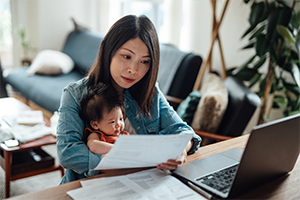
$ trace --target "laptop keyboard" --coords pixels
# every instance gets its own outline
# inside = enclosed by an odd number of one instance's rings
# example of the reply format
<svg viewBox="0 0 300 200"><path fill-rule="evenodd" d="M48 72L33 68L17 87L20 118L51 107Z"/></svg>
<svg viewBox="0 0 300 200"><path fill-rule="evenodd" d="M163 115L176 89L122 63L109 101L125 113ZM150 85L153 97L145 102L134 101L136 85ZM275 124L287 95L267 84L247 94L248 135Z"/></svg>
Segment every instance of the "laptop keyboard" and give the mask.
<svg viewBox="0 0 300 200"><path fill-rule="evenodd" d="M234 165L234 166L227 168L197 179L197 181L200 181L201 183L213 188L225 194L229 191L238 167L238 165Z"/></svg>

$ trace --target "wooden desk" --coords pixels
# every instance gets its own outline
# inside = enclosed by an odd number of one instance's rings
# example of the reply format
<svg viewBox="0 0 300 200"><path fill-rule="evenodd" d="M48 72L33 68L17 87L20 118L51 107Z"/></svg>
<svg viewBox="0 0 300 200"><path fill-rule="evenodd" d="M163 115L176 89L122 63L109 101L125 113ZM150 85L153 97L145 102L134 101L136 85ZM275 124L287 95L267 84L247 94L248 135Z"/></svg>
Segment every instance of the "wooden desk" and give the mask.
<svg viewBox="0 0 300 200"><path fill-rule="evenodd" d="M9 148L3 143L0 144L0 148L4 153L4 159L0 156L0 161L1 166L5 171L5 195L7 199L10 195L10 181L11 181L23 178L40 174L50 172L57 170L61 171L62 177L64 174L64 169L59 165L53 165L53 166L37 170L34 170L22 173L19 173L12 175L11 171L12 155L15 152L19 152L38 148L43 146L52 144L56 144L56 138L52 135L47 135L43 137L23 144L22 144L17 147ZM0 118L5 115L11 115L15 116L22 111L31 109L28 106L17 100L13 98L2 98L0 101L0 112L1 110ZM44 118L47 126L50 126L50 121Z"/></svg>
<svg viewBox="0 0 300 200"><path fill-rule="evenodd" d="M293 171L289 174L285 176L275 180L253 190L237 198L240 199L276 199L280 200L285 199L300 199L299 181L300 173L300 157L298 160ZM66 193L67 191L75 189L81 187L80 181L75 181L70 183L69 183L37 192L14 197L10 200L30 199L35 200L39 200L41 197L45 200L53 200L57 199L62 200L66 199L70 200L71 199ZM235 147L239 148L244 149L245 146L248 139L248 135L229 140L206 146L200 148L195 154L188 156L188 162L204 158L216 153ZM129 173L133 173L142 170L140 169L123 169L121 170L113 170L93 177L87 178L89 179L102 177L106 177L120 175L124 175Z"/></svg>

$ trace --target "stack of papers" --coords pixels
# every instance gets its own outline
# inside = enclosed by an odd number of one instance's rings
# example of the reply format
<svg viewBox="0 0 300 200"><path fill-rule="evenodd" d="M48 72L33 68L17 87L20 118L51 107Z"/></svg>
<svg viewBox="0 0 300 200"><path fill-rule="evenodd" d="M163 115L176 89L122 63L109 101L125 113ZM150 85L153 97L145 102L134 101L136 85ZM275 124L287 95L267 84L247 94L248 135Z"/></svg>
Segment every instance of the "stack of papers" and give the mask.
<svg viewBox="0 0 300 200"><path fill-rule="evenodd" d="M117 200L121 199L126 200L133 200L131 199L140 200L174 200L178 199L185 200L205 200L205 198L172 176L167 174L164 172L155 168L154 169L146 170L140 172L122 176L118 176L106 178L101 178L93 179L85 181L81 181L82 188L77 189L73 190L67 192L68 195L75 200L98 199L113 200Z"/></svg>
<svg viewBox="0 0 300 200"><path fill-rule="evenodd" d="M28 142L52 133L52 129L51 128L46 126L44 121L43 119L43 115L42 111L38 111L26 110L28 111L23 111L18 114L19 115L13 116L15 115L10 115L2 116L3 121L6 123L5 130L3 126L2 128L3 128L1 132L5 131L9 133L10 137L9 138L5 137L5 140L13 138L14 139L19 140L20 143Z"/></svg>
<svg viewBox="0 0 300 200"><path fill-rule="evenodd" d="M52 129L51 128L46 126L43 124L38 124L34 126L31 126L17 125L10 127L10 130L15 139L20 141L22 143L28 142L52 133Z"/></svg>

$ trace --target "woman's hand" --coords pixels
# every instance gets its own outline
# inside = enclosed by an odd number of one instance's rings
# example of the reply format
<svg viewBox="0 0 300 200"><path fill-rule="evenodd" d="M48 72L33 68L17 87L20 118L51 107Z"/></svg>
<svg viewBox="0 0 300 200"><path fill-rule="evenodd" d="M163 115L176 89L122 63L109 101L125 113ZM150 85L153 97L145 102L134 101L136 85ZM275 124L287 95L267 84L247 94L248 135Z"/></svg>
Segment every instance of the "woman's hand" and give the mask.
<svg viewBox="0 0 300 200"><path fill-rule="evenodd" d="M186 150L184 150L180 157L177 159L171 159L167 160L167 162L166 163L162 163L157 165L157 169L164 170L174 170L178 168L187 161L187 154Z"/></svg>

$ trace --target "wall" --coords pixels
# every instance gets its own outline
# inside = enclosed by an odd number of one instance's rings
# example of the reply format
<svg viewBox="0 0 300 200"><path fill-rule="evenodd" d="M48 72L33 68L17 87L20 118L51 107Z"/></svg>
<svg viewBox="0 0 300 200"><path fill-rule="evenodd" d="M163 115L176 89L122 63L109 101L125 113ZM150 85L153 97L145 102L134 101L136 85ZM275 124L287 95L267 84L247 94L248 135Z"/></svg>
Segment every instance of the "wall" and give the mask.
<svg viewBox="0 0 300 200"><path fill-rule="evenodd" d="M20 59L23 55L22 49L20 47L19 43L19 39L16 33L16 28L21 27L25 27L27 34L31 39L31 45L34 47L39 47L40 43L40 33L37 24L39 23L38 16L38 1L29 1L11 0L11 8L12 22L13 44L13 56L14 66L19 66L20 64ZM32 53L31 55L28 56L32 56Z"/></svg>
<svg viewBox="0 0 300 200"><path fill-rule="evenodd" d="M119 16L115 14L119 8L115 4L119 1L97 0L32 0L28 1L18 0L11 0L12 4L13 28L24 25L28 31L32 44L40 50L47 49L61 50L66 34L74 28L70 18L74 17L79 23L104 34L110 26ZM161 36L161 41L171 43L186 51L191 51L205 58L207 56L210 45L212 17L212 12L211 5L209 0L165 0L168 9L166 11L164 35ZM250 11L249 7L241 1L234 1L230 0L228 7L220 29L220 34L226 65L229 67L239 65L247 59L252 53L239 50L247 41L239 39L248 26L247 19ZM219 48L215 46L213 55L213 68L218 70L220 66L220 61ZM217 17L219 19L225 0L217 0ZM15 62L21 53L17 42L14 46ZM14 42L18 39L14 34ZM183 18L179 17L182 12Z"/></svg>
<svg viewBox="0 0 300 200"><path fill-rule="evenodd" d="M102 34L105 34L111 25L120 17L117 13L120 8L117 4L119 0L32 0L28 1L20 0L11 0L11 6L13 18L13 32L16 27L21 25L25 26L28 31L32 45L39 50L31 55L33 57L39 51L45 49L61 50L65 39L68 33L74 28L70 18L74 17L78 23ZM205 59L207 57L211 39L212 19L212 10L210 0L164 0L167 7L163 33L160 37L161 42L171 43L186 51L190 51L200 55ZM240 0L230 0L229 4L219 31L224 55L227 68L234 66L240 65L253 55L252 50L243 51L239 50L247 43L247 39L241 40L241 36L248 27L248 18L251 8ZM220 70L221 65L219 49L215 44L213 54L213 70ZM22 53L18 43L14 43L14 58L15 66L18 66ZM219 19L226 0L217 0L217 19ZM250 129L256 123L254 119L250 126ZM14 33L14 41L18 40Z"/></svg>
<svg viewBox="0 0 300 200"><path fill-rule="evenodd" d="M212 21L213 12L210 1L206 0L184 0L183 9L184 18L183 19L181 31L181 36L179 41L171 41L187 51L192 51L199 54L206 59L211 43ZM250 12L249 6L240 1L231 0L228 4L223 20L220 26L219 33L226 66L228 68L238 65L240 65L252 55L252 52L240 51L240 48L246 44L248 40L240 40L241 36L248 27L248 16ZM220 54L218 44L219 43L215 43L213 53L213 60L212 65L214 70L220 70L221 64ZM225 4L225 0L217 0L216 11L216 18L219 20Z"/></svg>
<svg viewBox="0 0 300 200"><path fill-rule="evenodd" d="M28 1L18 0L11 0L12 24L12 29L14 44L13 43L14 66L16 67L20 66L20 60L23 55L22 49L20 48L19 39L15 32L17 27L25 27L31 42L31 45L38 50L34 52L31 52L30 57L33 58L40 51L46 49L61 50L67 35L74 27L70 17L72 17L79 23L94 31L106 30L106 26L100 25L108 23L101 23L99 19L107 18L105 15L105 6L109 0L32 0ZM101 16L99 11L101 11L102 15Z"/></svg>

